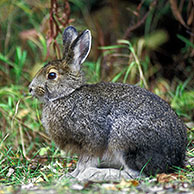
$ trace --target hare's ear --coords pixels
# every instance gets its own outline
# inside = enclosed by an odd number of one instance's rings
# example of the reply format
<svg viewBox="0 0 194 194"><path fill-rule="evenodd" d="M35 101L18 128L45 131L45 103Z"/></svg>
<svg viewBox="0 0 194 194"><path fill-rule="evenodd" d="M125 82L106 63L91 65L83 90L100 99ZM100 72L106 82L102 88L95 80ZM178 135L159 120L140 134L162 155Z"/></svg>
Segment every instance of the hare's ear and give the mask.
<svg viewBox="0 0 194 194"><path fill-rule="evenodd" d="M74 40L77 38L78 34L77 30L72 26L70 26L66 28L63 33L63 44L64 48L63 53L63 58L67 57L68 53L69 53L69 49Z"/></svg>
<svg viewBox="0 0 194 194"><path fill-rule="evenodd" d="M91 48L91 32L89 30L85 30L76 38L72 44L70 49L72 53L72 61L70 65L71 70L74 72L79 72L80 68L80 66L85 60L88 55Z"/></svg>

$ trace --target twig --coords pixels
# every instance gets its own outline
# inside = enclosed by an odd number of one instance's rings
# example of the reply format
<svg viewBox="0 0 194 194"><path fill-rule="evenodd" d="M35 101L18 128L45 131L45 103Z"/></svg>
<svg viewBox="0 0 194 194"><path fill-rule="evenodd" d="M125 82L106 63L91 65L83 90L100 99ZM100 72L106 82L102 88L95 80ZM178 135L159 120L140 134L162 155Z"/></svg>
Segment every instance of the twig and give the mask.
<svg viewBox="0 0 194 194"><path fill-rule="evenodd" d="M132 26L129 26L126 31L124 35L124 38L122 39L128 39L130 35L130 33L142 25L145 21L153 7L156 5L157 0L153 1L150 5L149 10L136 24ZM138 11L142 5L142 4L141 2L139 6L138 4Z"/></svg>
<svg viewBox="0 0 194 194"><path fill-rule="evenodd" d="M139 27L144 23L146 19L149 14L149 12L147 12L141 20L134 25L127 28L127 29L124 35L124 39L128 39L130 35L130 33Z"/></svg>
<svg viewBox="0 0 194 194"><path fill-rule="evenodd" d="M56 39L59 33L62 33L61 28L61 26L65 27L66 25L70 23L70 7L68 1L69 0L65 0L65 5L63 11L62 16L59 15L60 11L59 6L57 2L57 0L51 0L50 14L49 19L49 28L50 28L47 39L47 48L53 43L53 48L57 54L57 58L61 58L61 55L58 43L57 43ZM48 58L49 54L49 49L47 49L47 52L46 59Z"/></svg>

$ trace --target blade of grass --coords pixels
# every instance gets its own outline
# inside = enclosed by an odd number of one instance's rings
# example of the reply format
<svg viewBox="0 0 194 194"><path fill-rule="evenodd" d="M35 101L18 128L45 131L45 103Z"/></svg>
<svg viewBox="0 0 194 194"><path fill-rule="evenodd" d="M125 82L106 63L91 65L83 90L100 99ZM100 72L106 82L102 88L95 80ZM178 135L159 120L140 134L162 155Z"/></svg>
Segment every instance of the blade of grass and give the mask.
<svg viewBox="0 0 194 194"><path fill-rule="evenodd" d="M13 67L16 65L8 59L6 59L8 58L0 53L0 60L3 61L3 62L8 64L12 66Z"/></svg>
<svg viewBox="0 0 194 194"><path fill-rule="evenodd" d="M123 70L116 75L112 80L113 83L117 81L122 75L125 71L125 69Z"/></svg>
<svg viewBox="0 0 194 194"><path fill-rule="evenodd" d="M132 68L135 64L134 60L133 63L132 61L128 67L123 80L123 83L126 83L128 76Z"/></svg>
<svg viewBox="0 0 194 194"><path fill-rule="evenodd" d="M122 48L126 48L126 46L124 45L113 45L109 46L103 46L98 48L104 50L109 49Z"/></svg>
<svg viewBox="0 0 194 194"><path fill-rule="evenodd" d="M131 52L132 53L138 68L140 76L140 78L143 82L144 85L147 90L148 88L148 86L144 76L143 73L140 62L131 43L129 41L125 40L119 40L118 43L125 44L129 45L128 46L128 48Z"/></svg>
<svg viewBox="0 0 194 194"><path fill-rule="evenodd" d="M188 45L193 48L194 48L194 44L189 40L183 36L179 34L177 34L177 37L187 45Z"/></svg>

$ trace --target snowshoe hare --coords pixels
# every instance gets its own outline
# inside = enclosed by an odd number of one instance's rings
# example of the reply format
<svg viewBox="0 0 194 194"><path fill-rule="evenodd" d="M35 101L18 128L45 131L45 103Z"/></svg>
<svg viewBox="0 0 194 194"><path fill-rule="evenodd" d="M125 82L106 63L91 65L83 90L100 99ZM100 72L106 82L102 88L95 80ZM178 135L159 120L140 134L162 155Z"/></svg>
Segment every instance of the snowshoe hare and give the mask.
<svg viewBox="0 0 194 194"><path fill-rule="evenodd" d="M43 103L42 122L44 126L58 147L66 151L78 154L79 158L76 169L70 175L81 180L85 179L94 180L108 180L122 178L134 178L139 176L140 172L146 175L153 175L157 173L168 172L172 170L174 166L183 166L185 155L187 140L186 127L166 102L156 95L146 90L136 86L119 83L107 83L85 84L81 69L81 65L88 55L91 47L91 34L88 29L79 34L74 27L70 26L64 30L63 37L64 51L62 60L56 60L50 62L40 69L29 86L30 93L37 98Z"/></svg>

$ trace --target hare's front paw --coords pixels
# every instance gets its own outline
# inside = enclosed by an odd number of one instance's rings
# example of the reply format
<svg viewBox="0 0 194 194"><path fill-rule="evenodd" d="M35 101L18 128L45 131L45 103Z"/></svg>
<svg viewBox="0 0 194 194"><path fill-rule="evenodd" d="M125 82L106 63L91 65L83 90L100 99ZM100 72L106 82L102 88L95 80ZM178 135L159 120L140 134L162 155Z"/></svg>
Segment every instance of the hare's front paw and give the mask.
<svg viewBox="0 0 194 194"><path fill-rule="evenodd" d="M133 169L130 174L129 170L128 172L127 172L123 170L122 171L117 169L109 168L100 168L90 167L86 169L76 177L78 180L82 182L87 181L101 182L114 181L119 181L123 178L128 180L130 179L134 179L138 177L138 173L134 173Z"/></svg>

